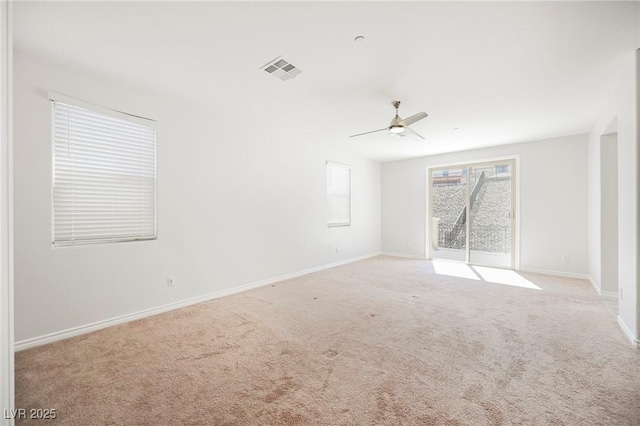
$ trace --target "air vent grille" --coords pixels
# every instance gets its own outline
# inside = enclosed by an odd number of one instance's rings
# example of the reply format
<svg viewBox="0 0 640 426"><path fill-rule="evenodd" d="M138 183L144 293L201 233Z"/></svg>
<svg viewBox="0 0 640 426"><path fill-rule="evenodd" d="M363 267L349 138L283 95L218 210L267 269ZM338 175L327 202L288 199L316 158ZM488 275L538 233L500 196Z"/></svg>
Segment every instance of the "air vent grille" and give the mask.
<svg viewBox="0 0 640 426"><path fill-rule="evenodd" d="M273 75L278 78L284 81L291 79L302 73L302 71L294 65L280 57L278 57L268 63L260 68L268 73Z"/></svg>

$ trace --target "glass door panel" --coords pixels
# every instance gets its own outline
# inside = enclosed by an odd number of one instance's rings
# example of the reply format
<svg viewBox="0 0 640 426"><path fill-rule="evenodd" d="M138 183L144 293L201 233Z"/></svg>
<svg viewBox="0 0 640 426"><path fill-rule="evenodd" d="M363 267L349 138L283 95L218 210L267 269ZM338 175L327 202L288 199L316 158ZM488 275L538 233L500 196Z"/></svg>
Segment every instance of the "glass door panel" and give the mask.
<svg viewBox="0 0 640 426"><path fill-rule="evenodd" d="M497 267L512 268L513 193L512 188L512 176L513 168L510 162L469 167L469 215L467 227L468 233L469 263Z"/></svg>
<svg viewBox="0 0 640 426"><path fill-rule="evenodd" d="M467 219L466 207L468 194L467 185L467 168L450 168L450 169L431 170L431 198L432 202L431 227L431 250L432 258L466 261L467 257L466 223Z"/></svg>

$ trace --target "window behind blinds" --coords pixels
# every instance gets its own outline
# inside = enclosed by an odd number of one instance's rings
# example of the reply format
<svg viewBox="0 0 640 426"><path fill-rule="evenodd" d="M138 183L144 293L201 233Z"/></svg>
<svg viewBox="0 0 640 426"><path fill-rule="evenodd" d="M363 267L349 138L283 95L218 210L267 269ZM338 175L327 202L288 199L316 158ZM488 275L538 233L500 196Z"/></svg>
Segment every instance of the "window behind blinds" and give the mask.
<svg viewBox="0 0 640 426"><path fill-rule="evenodd" d="M350 225L350 209L351 205L350 194L350 167L339 163L327 162L327 180L328 202L328 226L346 226Z"/></svg>
<svg viewBox="0 0 640 426"><path fill-rule="evenodd" d="M155 123L149 120L146 126L143 119L127 120L125 114L118 113L110 114L69 104L52 98L53 113L53 242L55 246L92 243L154 239L156 235L156 138Z"/></svg>

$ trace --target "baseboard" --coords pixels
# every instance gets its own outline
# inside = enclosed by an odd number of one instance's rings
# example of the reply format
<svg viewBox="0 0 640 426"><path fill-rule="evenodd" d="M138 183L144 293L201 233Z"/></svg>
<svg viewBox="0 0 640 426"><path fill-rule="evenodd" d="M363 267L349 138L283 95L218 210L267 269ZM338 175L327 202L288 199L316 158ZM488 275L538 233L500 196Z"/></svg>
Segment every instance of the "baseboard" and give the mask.
<svg viewBox="0 0 640 426"><path fill-rule="evenodd" d="M616 303L617 305L618 299L618 293L609 291L602 291L601 290L600 295L604 300L609 302Z"/></svg>
<svg viewBox="0 0 640 426"><path fill-rule="evenodd" d="M587 278L595 290L598 295L601 295L602 292L600 287L590 275Z"/></svg>
<svg viewBox="0 0 640 426"><path fill-rule="evenodd" d="M618 315L617 317L617 321L620 327L631 343L634 348L639 348L640 346L640 341L635 337L631 331Z"/></svg>
<svg viewBox="0 0 640 426"><path fill-rule="evenodd" d="M58 341L128 322L148 317L203 302L239 293L271 284L287 280L366 259L381 255L380 251L373 253L344 260L264 280L243 285L237 287L207 294L160 306L84 325L15 342L14 348L16 352Z"/></svg>
<svg viewBox="0 0 640 426"><path fill-rule="evenodd" d="M590 277L586 274L557 271L521 267L517 272L533 273L545 275L550 275L554 276L570 278L583 279L590 280ZM595 284L593 281L591 285Z"/></svg>
<svg viewBox="0 0 640 426"><path fill-rule="evenodd" d="M413 259L417 259L426 260L425 256L423 256L407 254L392 252L388 252L384 251L379 254L386 256L398 257L403 258Z"/></svg>

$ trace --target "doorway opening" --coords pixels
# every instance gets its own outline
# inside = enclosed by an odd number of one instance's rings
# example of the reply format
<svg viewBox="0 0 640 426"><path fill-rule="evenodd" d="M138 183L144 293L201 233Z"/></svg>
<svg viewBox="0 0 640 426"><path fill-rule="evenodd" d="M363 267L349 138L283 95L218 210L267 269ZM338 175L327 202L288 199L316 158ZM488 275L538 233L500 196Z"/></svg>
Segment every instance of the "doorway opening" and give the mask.
<svg viewBox="0 0 640 426"><path fill-rule="evenodd" d="M516 192L515 177L515 159L430 168L428 172L429 202L429 258L454 260L479 265L513 269L515 265L515 230L516 226L515 209Z"/></svg>

